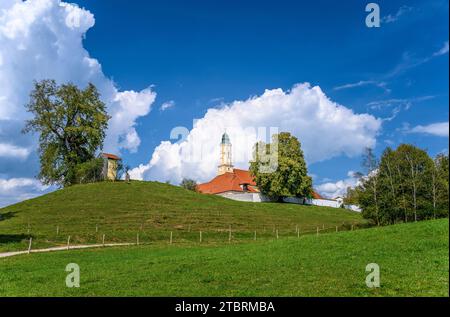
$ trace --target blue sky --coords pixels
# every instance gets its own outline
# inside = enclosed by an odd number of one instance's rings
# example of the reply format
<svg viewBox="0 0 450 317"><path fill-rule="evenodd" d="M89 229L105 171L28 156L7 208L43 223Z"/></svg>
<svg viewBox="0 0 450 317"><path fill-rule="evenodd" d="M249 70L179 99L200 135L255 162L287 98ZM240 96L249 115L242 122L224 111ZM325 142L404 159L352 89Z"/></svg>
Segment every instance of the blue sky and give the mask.
<svg viewBox="0 0 450 317"><path fill-rule="evenodd" d="M431 155L448 150L448 133L442 132L444 125L430 126L436 124L448 123L448 1L377 1L381 10L382 23L380 28L368 28L365 24L367 1L145 1L127 2L118 0L102 1L77 0L73 2L94 14L95 23L84 36L82 45L89 55L100 63L104 76L112 80L119 91L140 91L150 86L156 97L148 114L136 117L134 124L141 143L134 151L118 149L127 164L133 167L148 163L155 149L162 141L169 140L170 131L177 126L184 126L191 130L193 119L202 119L209 108L218 109L237 100L244 101L253 96L261 96L266 89L281 89L287 93L295 84L307 82L319 87L330 100L352 110L356 114L369 114L381 122L375 134L377 154L386 147L408 142L427 149ZM329 184L321 188L330 195L337 193L340 180L345 186L351 183L348 172L360 170L360 155L347 155L344 150L340 155L320 158L308 166L316 185ZM16 170L9 161L0 170L0 178L32 177L37 171L36 155L30 154L30 172L10 172ZM168 101L171 106L162 111L161 106ZM319 131L316 135L318 145L322 142Z"/></svg>
<svg viewBox="0 0 450 317"><path fill-rule="evenodd" d="M411 9L395 21L376 29L366 27L364 23L366 15L364 1L243 1L234 5L227 1L167 1L125 6L120 0L109 2L76 1L94 13L97 25L89 32L84 44L90 53L101 61L106 75L113 77L122 89L143 88L150 83L155 85L158 95L156 105L172 99L177 105L169 111L157 112L140 120L138 131L142 139L141 150L126 157L131 166L148 160L148 154L161 140L165 140L174 126L192 127L192 118L200 118L218 97L225 102L245 99L253 95L259 95L267 88L289 88L295 83L308 82L321 87L331 99L358 112L369 112L385 118L392 116L393 106L377 112L366 105L374 101L394 99L410 100L433 95L433 99L415 103L408 111L401 111L393 121L384 123L377 148L380 152L387 144L383 141L411 142L428 149L432 155L449 147L447 138L413 134L407 135L397 131L405 123L415 126L448 120L448 55L391 76L388 74L404 63L404 54L411 54L411 64L426 58L443 47L448 38L448 1L425 2L421 1L379 1L382 16L395 15L404 5ZM348 159L338 158L310 166L311 172L325 178L338 179L344 177L349 169L358 170L360 158ZM332 88L351 83L372 80L387 83L390 93L373 85L368 85L337 91Z"/></svg>

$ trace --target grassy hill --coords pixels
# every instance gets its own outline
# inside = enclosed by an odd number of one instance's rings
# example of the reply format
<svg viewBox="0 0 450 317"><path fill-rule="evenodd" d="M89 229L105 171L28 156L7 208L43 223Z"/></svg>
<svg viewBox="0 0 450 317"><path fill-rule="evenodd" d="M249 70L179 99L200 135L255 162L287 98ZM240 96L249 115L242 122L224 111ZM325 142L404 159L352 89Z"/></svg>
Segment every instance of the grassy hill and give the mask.
<svg viewBox="0 0 450 317"><path fill-rule="evenodd" d="M365 225L359 214L341 209L273 203L250 203L233 201L216 196L199 194L171 185L155 182L144 182L134 181L129 184L122 182L108 182L73 186L1 209L0 232L0 251L27 249L29 236L33 238L33 248L65 244L70 234L72 243L98 243L102 241L104 233L106 242L135 242L139 233L140 243L168 243L171 231L174 243L198 243L201 230L203 243L228 243L229 229L231 225L233 241L253 240L256 229L258 238L273 238L278 230L278 236L296 236L297 225L301 234L314 233L317 227L324 228L321 232L331 231L349 229L351 225Z"/></svg>
<svg viewBox="0 0 450 317"><path fill-rule="evenodd" d="M36 254L0 259L0 296L27 296L31 295L82 296L102 295L115 296L314 296L449 296L448 219L437 220L321 235L308 235L297 238L293 237L228 245L184 247L180 246L138 246ZM65 266L73 262L79 264L81 273L81 288L67 288L64 283L66 275ZM366 273L365 268L368 263L378 263L381 275L381 287L369 289L365 283Z"/></svg>

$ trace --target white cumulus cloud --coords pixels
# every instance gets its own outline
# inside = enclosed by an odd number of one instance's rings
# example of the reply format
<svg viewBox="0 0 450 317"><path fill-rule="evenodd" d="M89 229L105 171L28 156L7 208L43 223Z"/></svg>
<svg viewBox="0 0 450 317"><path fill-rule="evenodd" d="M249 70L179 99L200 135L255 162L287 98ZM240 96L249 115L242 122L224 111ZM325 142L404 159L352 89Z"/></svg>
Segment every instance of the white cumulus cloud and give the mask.
<svg viewBox="0 0 450 317"><path fill-rule="evenodd" d="M0 208L13 203L41 195L49 189L49 186L42 185L38 180L29 178L12 178L8 179L0 178Z"/></svg>
<svg viewBox="0 0 450 317"><path fill-rule="evenodd" d="M412 128L407 132L414 133L421 133L428 134L436 136L445 137L449 137L449 122L442 122L438 123L435 123L427 125L419 125Z"/></svg>
<svg viewBox="0 0 450 317"><path fill-rule="evenodd" d="M137 119L148 114L155 99L156 95L149 87L139 92L131 91L120 92L113 82L103 74L99 61L89 55L83 45L82 41L88 30L94 26L95 22L94 16L88 11L73 4L65 3L59 0L29 0L25 1L17 0L2 1L0 7L0 120L27 119L29 114L25 112L24 106L28 100L29 93L32 88L33 80L54 79L59 83L72 82L83 88L90 82L94 83L100 91L102 100L107 104L107 109L112 117L110 121L105 142L105 149L114 152L124 149L132 151L136 151L140 141L135 128Z"/></svg>
<svg viewBox="0 0 450 317"><path fill-rule="evenodd" d="M343 180L339 180L335 182L326 182L322 184L315 186L315 190L319 192L323 197L330 198L335 198L339 196L341 197L345 196L348 188L353 188L358 185L359 181L358 179L354 177L354 172L350 170L347 174L347 178Z"/></svg>
<svg viewBox="0 0 450 317"><path fill-rule="evenodd" d="M230 136L233 147L233 161L236 167L248 168L248 162L251 158L252 145L257 141L265 139L276 130L269 131L270 127L277 128L279 132L284 131L290 132L300 139L308 164L341 155L354 156L360 154L365 147L373 147L376 142L376 136L381 126L382 121L368 114L356 114L350 109L331 101L318 86L311 87L308 83L295 85L289 92L278 89L266 90L262 95L224 105L219 108L210 108L204 117L196 121L191 131L181 128L173 136L182 135L178 142L163 141L154 151L148 164L143 164L132 170L130 175L134 178L178 182L185 176L200 181L206 181L215 175L219 157L219 144L221 136L225 130Z"/></svg>
<svg viewBox="0 0 450 317"><path fill-rule="evenodd" d="M15 158L23 159L27 158L30 153L30 150L26 148L21 147L10 144L4 143L0 143L0 157L4 157Z"/></svg>
<svg viewBox="0 0 450 317"><path fill-rule="evenodd" d="M105 143L107 149L111 149L113 151L118 148L124 148L128 149L132 152L135 152L140 144L140 139L135 128L137 118L144 116L149 113L151 104L154 102L156 95L150 88L142 90L141 92L130 91L118 92L115 96L113 103L114 106L110 108L108 112L112 117L109 122L109 128Z"/></svg>
<svg viewBox="0 0 450 317"><path fill-rule="evenodd" d="M36 156L32 149L36 148L36 136L21 135L20 131L30 116L25 110L24 106L28 101L34 80L55 79L59 84L71 82L83 89L90 82L96 85L111 117L104 145L104 151L116 153L123 151L135 152L140 144L140 138L136 130L137 120L150 112L156 96L151 87L138 91L120 91L112 80L104 75L100 62L91 56L83 46L83 40L88 30L94 26L95 18L90 12L73 4L69 4L59 0L0 0L0 176L0 205L5 205L42 194L47 189L40 186L39 180L29 178L36 172ZM20 171L21 179L14 174ZM15 162L15 158L22 159Z"/></svg>

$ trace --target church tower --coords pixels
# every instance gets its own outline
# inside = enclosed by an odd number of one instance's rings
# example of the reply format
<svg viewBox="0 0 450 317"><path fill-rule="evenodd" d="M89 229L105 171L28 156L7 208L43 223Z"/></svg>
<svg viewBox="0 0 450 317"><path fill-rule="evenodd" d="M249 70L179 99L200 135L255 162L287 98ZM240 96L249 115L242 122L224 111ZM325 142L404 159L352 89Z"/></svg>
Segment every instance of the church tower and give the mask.
<svg viewBox="0 0 450 317"><path fill-rule="evenodd" d="M229 137L225 132L222 136L221 144L220 149L220 164L218 167L218 175L221 175L225 173L233 173L232 159L231 152L231 145Z"/></svg>

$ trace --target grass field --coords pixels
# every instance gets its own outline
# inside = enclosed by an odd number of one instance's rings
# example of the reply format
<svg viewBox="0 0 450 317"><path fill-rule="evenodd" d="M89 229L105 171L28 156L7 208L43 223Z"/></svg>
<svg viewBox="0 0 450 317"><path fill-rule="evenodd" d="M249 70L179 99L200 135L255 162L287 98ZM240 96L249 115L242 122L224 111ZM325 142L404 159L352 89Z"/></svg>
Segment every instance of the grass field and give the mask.
<svg viewBox="0 0 450 317"><path fill-rule="evenodd" d="M277 296L449 296L449 268L448 219L414 223L319 235L309 235L298 238L286 238L220 246L140 246L94 250L70 251L26 255L0 260L0 296L93 296ZM365 284L365 268L368 263L379 263L381 275L381 287L369 289ZM81 288L66 288L65 283L66 273L65 268L68 263L78 263L81 274Z"/></svg>
<svg viewBox="0 0 450 317"><path fill-rule="evenodd" d="M0 210L0 251L22 250L27 249L29 237L33 238L33 248L37 248L65 244L69 235L73 244L101 243L104 233L106 242L135 242L138 234L141 243L167 243L172 231L174 243L192 244L199 242L199 231L202 231L203 243L228 243L229 229L231 225L233 241L243 241L253 239L255 229L259 238L271 238L278 232L280 237L287 236L295 236L297 225L302 235L316 230L316 226L334 231L336 225L341 230L349 229L352 224L363 226L366 224L359 214L341 209L290 204L237 202L216 196L198 194L179 187L161 183L133 181L129 184L122 182L111 183L107 182L74 186L4 208Z"/></svg>

